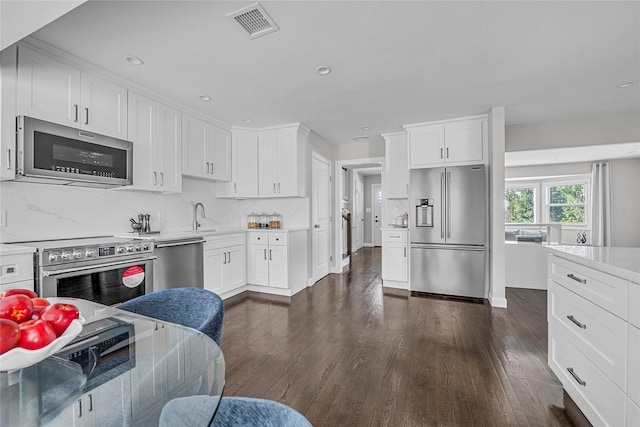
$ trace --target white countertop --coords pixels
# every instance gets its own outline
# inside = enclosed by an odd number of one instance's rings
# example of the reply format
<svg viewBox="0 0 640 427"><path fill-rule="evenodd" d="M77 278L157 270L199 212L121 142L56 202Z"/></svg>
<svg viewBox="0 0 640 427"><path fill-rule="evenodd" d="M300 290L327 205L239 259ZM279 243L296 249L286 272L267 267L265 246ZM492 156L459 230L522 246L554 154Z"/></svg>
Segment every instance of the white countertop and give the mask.
<svg viewBox="0 0 640 427"><path fill-rule="evenodd" d="M262 228L248 229L245 231L252 232L279 232L284 233L302 231L308 231L308 228L300 227L294 227L292 228L282 228L278 229Z"/></svg>
<svg viewBox="0 0 640 427"><path fill-rule="evenodd" d="M176 240L192 237L204 237L208 236L241 233L246 232L246 229L234 228L222 228L218 229L203 229L196 232L191 230L179 231L171 231L161 232L157 234L139 235L136 233L124 233L116 235L115 237L121 237L139 239L154 240L159 242L163 241Z"/></svg>
<svg viewBox="0 0 640 427"><path fill-rule="evenodd" d="M545 245L544 248L548 249L551 253L558 256L599 270L640 284L640 248L624 247L605 247L583 246Z"/></svg>
<svg viewBox="0 0 640 427"><path fill-rule="evenodd" d="M12 255L25 254L34 253L36 249L33 247L23 246L12 244L0 244L0 256L7 256Z"/></svg>
<svg viewBox="0 0 640 427"><path fill-rule="evenodd" d="M408 231L408 227L399 227L389 226L385 226L380 228L381 231Z"/></svg>

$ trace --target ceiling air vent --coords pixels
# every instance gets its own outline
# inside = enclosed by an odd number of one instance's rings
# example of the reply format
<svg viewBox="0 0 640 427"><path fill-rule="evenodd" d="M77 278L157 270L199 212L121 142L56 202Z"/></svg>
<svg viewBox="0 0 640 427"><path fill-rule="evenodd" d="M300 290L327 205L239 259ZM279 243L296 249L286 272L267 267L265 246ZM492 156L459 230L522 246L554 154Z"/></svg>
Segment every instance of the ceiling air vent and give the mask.
<svg viewBox="0 0 640 427"><path fill-rule="evenodd" d="M232 18L237 22L249 33L251 39L257 38L276 31L280 29L259 3L255 3L253 4L231 13L225 15Z"/></svg>

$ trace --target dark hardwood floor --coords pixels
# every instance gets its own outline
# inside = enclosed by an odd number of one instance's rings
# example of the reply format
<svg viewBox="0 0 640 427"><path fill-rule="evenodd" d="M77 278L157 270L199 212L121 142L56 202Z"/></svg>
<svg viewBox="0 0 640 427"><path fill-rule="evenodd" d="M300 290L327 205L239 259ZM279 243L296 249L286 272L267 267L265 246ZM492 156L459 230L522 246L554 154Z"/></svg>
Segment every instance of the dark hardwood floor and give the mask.
<svg viewBox="0 0 640 427"><path fill-rule="evenodd" d="M381 248L363 248L354 255L351 267L343 274L332 274L289 299L254 293L246 293L225 301L225 316L221 344L226 364L226 394L270 399L289 405L305 415L314 426L457 426L461 425L496 426L572 426L562 407L562 386L547 366L546 291L507 289L508 309L492 309L489 305L409 296L407 291L382 289L380 269Z"/></svg>

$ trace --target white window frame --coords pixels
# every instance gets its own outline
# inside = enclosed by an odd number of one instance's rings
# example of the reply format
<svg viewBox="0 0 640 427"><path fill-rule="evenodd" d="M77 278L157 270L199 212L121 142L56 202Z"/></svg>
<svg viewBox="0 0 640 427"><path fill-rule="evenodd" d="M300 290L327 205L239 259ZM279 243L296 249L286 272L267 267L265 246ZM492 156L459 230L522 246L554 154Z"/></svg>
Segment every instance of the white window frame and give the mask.
<svg viewBox="0 0 640 427"><path fill-rule="evenodd" d="M549 209L551 205L549 203L549 191L550 187L573 185L584 185L585 187L584 193L585 193L584 207L585 223L575 224L561 223L564 230L565 229L590 229L590 217L589 213L591 204L590 197L590 176L586 175L585 176L557 179L552 179L542 180L541 182L544 198L540 204L542 211L542 216L543 222L550 223L549 214Z"/></svg>
<svg viewBox="0 0 640 427"><path fill-rule="evenodd" d="M524 181L514 180L505 182L505 189L516 188L534 188L534 219L533 223L539 222L540 216L540 181ZM505 225L509 226L511 224L518 224L516 223L509 223L505 222Z"/></svg>

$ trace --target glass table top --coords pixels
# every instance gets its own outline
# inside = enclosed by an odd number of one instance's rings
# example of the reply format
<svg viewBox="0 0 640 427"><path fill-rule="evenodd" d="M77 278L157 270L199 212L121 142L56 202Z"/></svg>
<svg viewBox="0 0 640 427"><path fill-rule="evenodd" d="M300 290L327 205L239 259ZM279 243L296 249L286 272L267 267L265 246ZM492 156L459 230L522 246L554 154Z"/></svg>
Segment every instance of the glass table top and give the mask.
<svg viewBox="0 0 640 427"><path fill-rule="evenodd" d="M196 330L83 300L60 298L57 302L69 302L77 306L85 320L82 333L59 352L32 366L14 371L0 372L0 426L61 426L84 425L117 426L157 426L161 411L167 402L175 398L199 395L211 396L213 404L201 409L213 417L224 386L225 363L221 350L213 340Z"/></svg>

